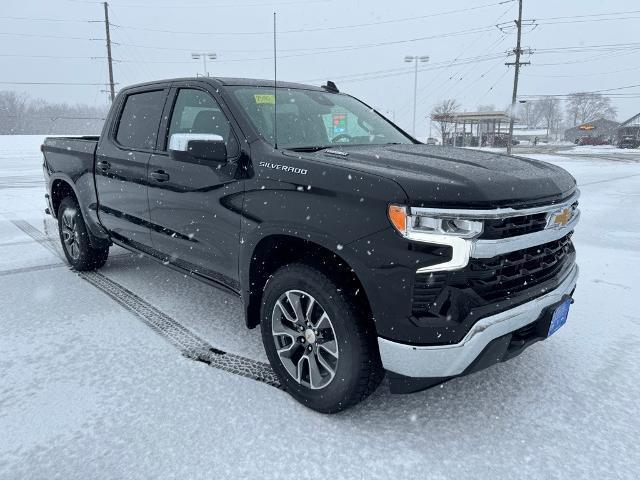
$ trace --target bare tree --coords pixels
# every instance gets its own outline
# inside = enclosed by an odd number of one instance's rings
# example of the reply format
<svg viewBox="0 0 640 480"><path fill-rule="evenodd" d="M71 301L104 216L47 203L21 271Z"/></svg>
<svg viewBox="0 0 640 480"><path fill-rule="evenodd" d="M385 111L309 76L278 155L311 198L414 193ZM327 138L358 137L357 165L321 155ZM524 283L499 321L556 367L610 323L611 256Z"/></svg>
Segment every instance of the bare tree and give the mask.
<svg viewBox="0 0 640 480"><path fill-rule="evenodd" d="M573 126L578 125L601 118L605 118L615 120L617 113L616 108L611 105L611 99L601 94L585 92L578 92L570 95L568 99L566 108L568 117Z"/></svg>
<svg viewBox="0 0 640 480"><path fill-rule="evenodd" d="M528 127L533 128L540 126L540 112L538 107L537 109L537 102L533 101L528 101L521 104L518 110L517 115L520 122L526 124Z"/></svg>
<svg viewBox="0 0 640 480"><path fill-rule="evenodd" d="M487 105L478 105L477 107L477 111L480 112L492 112L496 110L495 105L491 104Z"/></svg>
<svg viewBox="0 0 640 480"><path fill-rule="evenodd" d="M436 124L436 128L439 130L443 146L445 143L453 128L453 122L452 124L453 115L459 111L461 107L457 100L453 99L446 99L435 105L431 112L431 118Z"/></svg>
<svg viewBox="0 0 640 480"><path fill-rule="evenodd" d="M550 133L557 130L562 116L562 110L560 102L556 97L545 97L534 103L534 109L547 131L547 140Z"/></svg>
<svg viewBox="0 0 640 480"><path fill-rule="evenodd" d="M27 95L9 91L0 92L0 134L92 134L99 133L103 125L107 109L106 105L95 107L81 104L73 105L62 103L51 103L42 99L31 100Z"/></svg>
<svg viewBox="0 0 640 480"><path fill-rule="evenodd" d="M25 115L28 98L26 95L11 91L0 91L0 133L7 134L12 134L21 133L26 120Z"/></svg>

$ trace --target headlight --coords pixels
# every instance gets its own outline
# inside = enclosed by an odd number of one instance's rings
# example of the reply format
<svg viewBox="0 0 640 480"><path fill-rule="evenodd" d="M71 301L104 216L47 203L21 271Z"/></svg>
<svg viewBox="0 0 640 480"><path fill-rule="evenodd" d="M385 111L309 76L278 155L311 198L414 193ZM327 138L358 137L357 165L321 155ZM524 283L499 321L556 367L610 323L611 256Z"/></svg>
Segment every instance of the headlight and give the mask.
<svg viewBox="0 0 640 480"><path fill-rule="evenodd" d="M463 268L468 264L473 243L472 239L480 235L483 229L483 221L475 221L450 217L441 217L422 215L413 215L409 214L406 206L391 204L388 208L388 217L395 229L403 236L409 240L451 247L451 258L446 261L437 264L424 266L417 269L417 273L451 270L455 270Z"/></svg>
<svg viewBox="0 0 640 480"><path fill-rule="evenodd" d="M478 236L482 233L483 227L482 221L475 221L463 219L415 215L408 214L406 206L396 205L391 204L388 208L388 215L391 222L398 232L408 239L426 242L430 241L428 235L438 236L442 235L468 239L474 238Z"/></svg>

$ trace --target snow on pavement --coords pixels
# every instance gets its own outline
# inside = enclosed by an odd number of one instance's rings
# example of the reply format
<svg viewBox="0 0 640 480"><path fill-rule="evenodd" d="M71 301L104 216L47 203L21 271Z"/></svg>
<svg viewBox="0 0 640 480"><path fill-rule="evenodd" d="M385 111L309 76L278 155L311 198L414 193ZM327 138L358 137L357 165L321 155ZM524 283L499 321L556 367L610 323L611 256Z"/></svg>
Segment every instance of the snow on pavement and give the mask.
<svg viewBox="0 0 640 480"><path fill-rule="evenodd" d="M391 396L385 383L369 400L342 414L327 416L310 411L274 387L189 360L130 311L68 269L54 251L17 228L23 221L55 239L54 222L44 218L40 147L42 136L0 137L0 478L289 478L293 475L309 478L635 478L640 467L638 399L640 395L638 285L640 265L640 161L631 154L625 163L582 157L536 155L571 170L582 187L582 219L575 236L581 274L568 324L547 341L538 343L513 360L417 394ZM112 249L112 257L100 273L136 294L217 348L259 361L265 361L258 330L245 330L238 299L119 249Z"/></svg>

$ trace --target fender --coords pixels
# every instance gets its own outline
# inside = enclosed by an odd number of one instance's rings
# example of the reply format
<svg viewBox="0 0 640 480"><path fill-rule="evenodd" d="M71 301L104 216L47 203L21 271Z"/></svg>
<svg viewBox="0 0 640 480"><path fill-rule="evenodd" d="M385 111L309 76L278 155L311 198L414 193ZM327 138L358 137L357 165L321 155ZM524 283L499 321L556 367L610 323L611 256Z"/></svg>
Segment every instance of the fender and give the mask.
<svg viewBox="0 0 640 480"><path fill-rule="evenodd" d="M98 239L105 240L109 240L109 235L101 224L97 215L97 199L92 171L91 174L90 183L83 179L84 175L82 174L75 180L68 174L59 171L57 172L49 173L49 178L47 184L47 190L52 200L53 186L56 181L63 181L70 187L76 197L86 224L93 236ZM52 211L51 214L53 217L56 213ZM85 188L79 188L80 184Z"/></svg>
<svg viewBox="0 0 640 480"><path fill-rule="evenodd" d="M242 247L240 251L239 266L239 277L242 287L241 292L245 313L245 318L248 327L255 326L249 311L251 279L250 281L251 262L256 248L262 239L275 235L286 236L313 243L331 252L346 262L360 280L366 268L360 261L356 252L347 244L342 243L336 238L324 231L304 225L304 226L288 224L283 222L273 222L271 223L264 223L248 232L242 231Z"/></svg>

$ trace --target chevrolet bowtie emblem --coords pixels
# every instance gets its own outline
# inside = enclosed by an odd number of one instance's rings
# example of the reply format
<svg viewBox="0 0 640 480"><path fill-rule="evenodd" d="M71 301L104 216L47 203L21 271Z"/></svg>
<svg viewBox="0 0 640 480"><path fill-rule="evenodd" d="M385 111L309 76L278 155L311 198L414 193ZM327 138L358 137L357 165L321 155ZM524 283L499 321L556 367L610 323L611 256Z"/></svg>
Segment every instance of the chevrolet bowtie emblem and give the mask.
<svg viewBox="0 0 640 480"><path fill-rule="evenodd" d="M572 208L565 208L558 213L552 214L552 220L551 222L552 226L565 226L570 220L572 216Z"/></svg>

